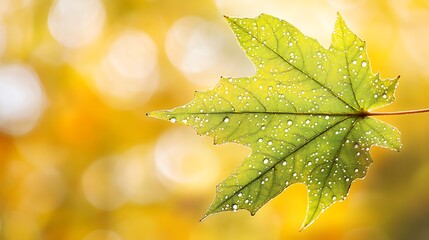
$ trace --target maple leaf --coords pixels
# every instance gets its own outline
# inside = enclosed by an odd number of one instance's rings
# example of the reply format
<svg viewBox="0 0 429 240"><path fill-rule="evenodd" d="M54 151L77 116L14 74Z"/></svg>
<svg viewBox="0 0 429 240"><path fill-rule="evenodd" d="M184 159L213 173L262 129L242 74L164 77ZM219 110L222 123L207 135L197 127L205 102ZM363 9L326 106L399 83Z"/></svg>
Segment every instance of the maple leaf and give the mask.
<svg viewBox="0 0 429 240"><path fill-rule="evenodd" d="M302 228L307 227L330 205L345 198L353 181L364 177L372 161L369 151L371 146L376 145L399 151L400 145L400 134L397 129L381 121L371 118L370 110L384 106L394 101L394 93L399 78L382 80L378 75L371 72L364 42L360 39L347 27L339 13L332 36L332 44L327 50L314 39L303 34L289 23L269 15L262 14L256 18L236 18L226 17L240 44L256 67L256 73L253 77L231 78L222 78L214 89L195 93L194 101L172 110L152 112L149 116L181 123L194 127L198 134L214 136L215 144L231 142L242 144L250 148L252 152L230 176L218 185L215 199L204 217L222 211L235 211L239 209L247 209L253 215L266 203L294 183L304 183L308 190L308 209Z"/></svg>

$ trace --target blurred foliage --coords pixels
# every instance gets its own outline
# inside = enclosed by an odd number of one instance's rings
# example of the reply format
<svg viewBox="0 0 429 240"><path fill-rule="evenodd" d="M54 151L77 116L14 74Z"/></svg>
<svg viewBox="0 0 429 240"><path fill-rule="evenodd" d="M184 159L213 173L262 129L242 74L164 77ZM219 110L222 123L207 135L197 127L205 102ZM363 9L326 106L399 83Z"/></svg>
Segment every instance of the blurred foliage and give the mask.
<svg viewBox="0 0 429 240"><path fill-rule="evenodd" d="M381 119L401 129L403 146L400 154L378 148L372 149L374 162L365 180L356 182L352 187L348 200L335 205L324 214L319 221L303 232L297 232L306 210L306 191L303 185L293 186L265 206L252 218L245 212L219 214L202 222L198 222L214 195L214 187L249 153L248 149L235 145L213 146L211 139L196 136L192 130L145 117L146 112L181 105L191 99L195 90L214 86L220 76L249 76L255 71L239 48L222 15L253 17L263 12L288 20L309 35L321 40L322 45L328 46L337 10L341 12L351 28L366 41L374 72L381 71L383 78L401 76L396 102L382 111L428 107L429 72L426 63L429 58L429 3L424 0L377 1L361 0L317 0L299 1L219 0L215 1L137 0L0 0L0 235L2 239L317 239L429 239L429 190L426 183L429 179L429 162L427 151L429 115L386 117Z"/></svg>

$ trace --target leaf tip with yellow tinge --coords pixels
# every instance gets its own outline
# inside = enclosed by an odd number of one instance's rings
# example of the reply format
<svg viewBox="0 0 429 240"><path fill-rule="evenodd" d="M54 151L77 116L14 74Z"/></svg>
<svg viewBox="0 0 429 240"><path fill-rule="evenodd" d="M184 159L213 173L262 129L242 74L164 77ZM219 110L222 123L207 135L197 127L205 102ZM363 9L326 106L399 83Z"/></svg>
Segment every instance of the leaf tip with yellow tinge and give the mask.
<svg viewBox="0 0 429 240"><path fill-rule="evenodd" d="M337 14L337 18L336 22L337 24L340 23L340 27L342 25L346 25L346 24L342 15L338 10Z"/></svg>
<svg viewBox="0 0 429 240"><path fill-rule="evenodd" d="M159 119L164 119L164 120L168 118L168 111L162 110L160 111L155 111L146 113L146 116Z"/></svg>

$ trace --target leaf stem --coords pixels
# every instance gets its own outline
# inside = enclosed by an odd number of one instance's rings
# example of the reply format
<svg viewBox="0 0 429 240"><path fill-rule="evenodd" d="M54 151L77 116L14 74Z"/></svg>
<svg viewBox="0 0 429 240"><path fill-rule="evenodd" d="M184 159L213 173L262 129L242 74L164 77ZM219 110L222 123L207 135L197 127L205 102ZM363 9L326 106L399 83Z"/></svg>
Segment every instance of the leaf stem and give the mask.
<svg viewBox="0 0 429 240"><path fill-rule="evenodd" d="M414 114L425 113L429 112L429 108L423 108L425 109L407 110L403 111L389 112L368 112L364 114L367 116L380 116L397 115L403 115Z"/></svg>

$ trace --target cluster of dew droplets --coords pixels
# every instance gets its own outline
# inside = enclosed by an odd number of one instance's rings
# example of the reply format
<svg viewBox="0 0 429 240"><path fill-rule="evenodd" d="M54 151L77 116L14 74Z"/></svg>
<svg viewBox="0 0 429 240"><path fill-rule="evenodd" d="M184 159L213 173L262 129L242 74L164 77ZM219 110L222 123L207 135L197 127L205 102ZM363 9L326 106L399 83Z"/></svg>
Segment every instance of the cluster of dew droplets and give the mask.
<svg viewBox="0 0 429 240"><path fill-rule="evenodd" d="M232 141L233 133L249 133L239 140L250 144L254 155L258 156L256 160L243 165L254 175L251 184L233 174L229 179L227 184L221 185L225 190L219 192L221 210L256 209L261 206L248 206L262 203L261 198L267 198L271 195L260 195L260 189L278 185L285 188L296 182L301 182L318 187L312 199L319 197L327 201L322 203L323 208L328 206L327 202L334 202L344 198L344 194L332 193L327 190L349 185L354 179L365 175L370 161L368 152L370 139L374 132L370 130L365 131L364 136L358 139L348 138L353 121L349 121L350 116L330 115L326 113L313 114L320 106L329 105L329 98L337 98L329 95L329 89L319 86L315 89L307 88L302 78L288 79L288 84L282 84L282 73L276 69L268 69L274 80L268 84L259 76L247 78L227 78L214 90L206 91L195 105L189 105L189 109L199 114L193 119L183 119L181 114L169 118L170 122L196 123L200 129L212 124L211 134L218 130L228 137L227 141ZM343 84L348 81L349 74L359 74L356 69L369 67L365 55L360 54L346 66L342 66L338 71ZM286 56L286 60L299 67L302 56L297 49L297 44L288 32L283 31L291 50ZM327 69L324 60L329 52L316 52L318 72L310 76L317 80ZM338 148L342 147L360 161L351 170L339 164L346 158ZM246 50L257 63L258 68L265 68L273 64L262 56L256 56L253 52L257 47L249 45ZM263 32L252 37L250 43L259 42L259 47L268 46L271 42L262 40L265 36ZM264 114L269 111L276 112L279 105L289 110L287 114ZM238 32L243 30L237 25L245 25L247 20L239 20L233 27ZM254 21L249 28L251 33L259 29ZM377 91L373 98L388 98ZM379 83L378 78L372 83L383 89ZM315 176L307 176L309 172L317 172ZM244 37L238 35L239 41L244 41ZM239 121L248 121L242 126ZM246 131L252 128L256 131ZM361 46L359 51L365 50ZM246 117L242 117L247 110ZM240 125L240 129L233 128ZM300 40L306 41L306 37Z"/></svg>

